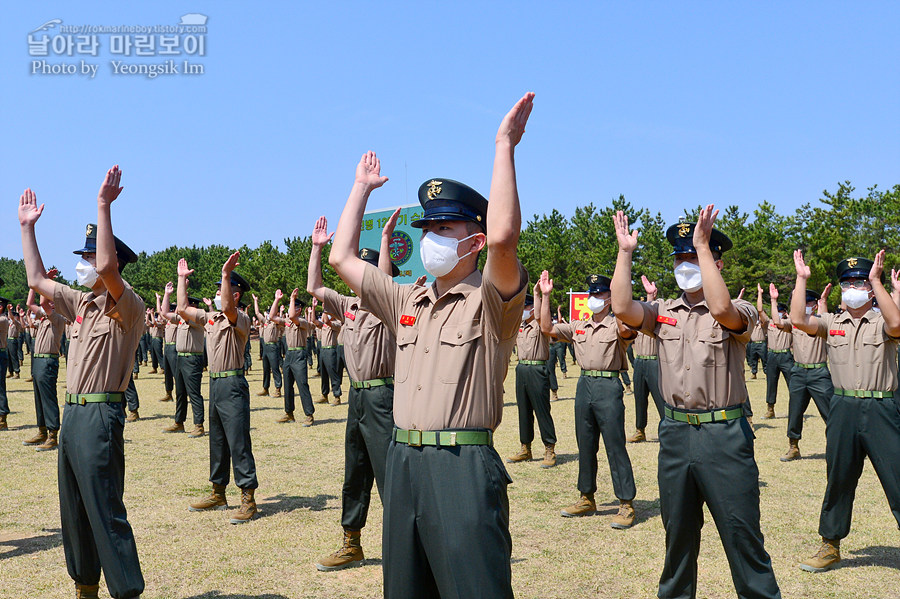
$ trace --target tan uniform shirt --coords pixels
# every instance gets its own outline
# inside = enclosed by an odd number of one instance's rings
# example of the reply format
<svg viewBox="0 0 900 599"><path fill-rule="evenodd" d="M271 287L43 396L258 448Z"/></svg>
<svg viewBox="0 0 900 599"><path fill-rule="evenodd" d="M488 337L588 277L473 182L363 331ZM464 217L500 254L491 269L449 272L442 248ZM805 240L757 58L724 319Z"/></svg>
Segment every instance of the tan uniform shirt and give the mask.
<svg viewBox="0 0 900 599"><path fill-rule="evenodd" d="M545 361L549 359L549 336L542 333L537 319L532 318L529 322L521 323L516 340L517 355L519 360L536 361Z"/></svg>
<svg viewBox="0 0 900 599"><path fill-rule="evenodd" d="M295 348L301 348L305 349L309 332L315 327L309 322L301 317L297 319L298 323L288 319L285 325L285 336L288 349Z"/></svg>
<svg viewBox="0 0 900 599"><path fill-rule="evenodd" d="M338 337L341 325L342 324L338 321L331 319L319 329L319 337L322 347L332 347L338 345Z"/></svg>
<svg viewBox="0 0 900 599"><path fill-rule="evenodd" d="M705 300L691 307L684 296L678 298L641 304L645 314L641 332L655 337L659 341L660 387L664 402L672 406L684 409L712 410L740 404L747 398L744 377L744 363L750 331L759 317L755 307L745 300L732 300L748 327L742 332L730 331L722 327L711 315Z"/></svg>
<svg viewBox="0 0 900 599"><path fill-rule="evenodd" d="M839 315L829 313L821 315L818 320L819 333L826 334L827 352L830 371L835 388L848 390L897 391L897 355L898 339L889 337L884 328L883 316L871 309L858 320L854 320L848 310Z"/></svg>
<svg viewBox="0 0 900 599"><path fill-rule="evenodd" d="M634 341L634 345L633 347L635 358L638 358L644 356L658 356L658 341L655 337L649 336L639 331L638 335Z"/></svg>
<svg viewBox="0 0 900 599"><path fill-rule="evenodd" d="M65 317L55 311L48 316L42 316L37 321L37 331L35 335L34 348L34 353L39 354L59 354L62 335L66 326L66 321Z"/></svg>
<svg viewBox="0 0 900 599"><path fill-rule="evenodd" d="M279 330L280 326L271 321L267 321L261 328L260 336L263 342L268 344L277 342L280 337Z"/></svg>
<svg viewBox="0 0 900 599"><path fill-rule="evenodd" d="M231 323L223 312L208 312L201 310L205 323L204 327L206 334L207 352L209 363L208 372L224 372L232 370L243 370L244 360L245 347L250 334L250 317L238 309L235 323Z"/></svg>
<svg viewBox="0 0 900 599"><path fill-rule="evenodd" d="M166 326L164 322L157 321L154 325L150 327L150 332L152 337L159 338L164 338L165 334L165 330Z"/></svg>
<svg viewBox="0 0 900 599"><path fill-rule="evenodd" d="M342 323L341 329L342 340L345 345L344 358L350 379L354 381L363 381L390 377L394 375L395 358L397 350L396 338L384 324L371 312L360 309L360 298L344 296L329 288L325 288L324 297L324 310L339 319Z"/></svg>
<svg viewBox="0 0 900 599"><path fill-rule="evenodd" d="M199 322L181 320L177 326L175 340L177 352L194 353L202 353L204 342L204 327L202 318ZM198 312L205 314L205 311L198 309Z"/></svg>
<svg viewBox="0 0 900 599"><path fill-rule="evenodd" d="M768 351L791 349L792 335L791 325L789 319L781 319L781 325L777 327L771 319L767 325L768 339Z"/></svg>
<svg viewBox="0 0 900 599"><path fill-rule="evenodd" d="M560 323L553 326L553 335L565 341L573 342L576 360L583 370L621 371L626 368L628 363L626 353L628 341L619 335L618 324L616 319L611 312L598 322L594 322L592 318L588 320L580 320L569 323Z"/></svg>
<svg viewBox="0 0 900 599"><path fill-rule="evenodd" d="M366 265L361 290L362 308L373 312L397 338L395 378L394 419L397 426L405 429L436 430L451 428L486 428L494 431L501 421L503 409L503 385L523 310L528 275L519 264L521 288L513 298L505 302L491 282L483 280L481 272L475 271L438 298L433 286L419 287L398 284L373 265Z"/></svg>
<svg viewBox="0 0 900 599"><path fill-rule="evenodd" d="M164 334L164 343L175 343L176 339L177 329L178 325L167 320L165 325Z"/></svg>
<svg viewBox="0 0 900 599"><path fill-rule="evenodd" d="M757 320L751 332L750 342L755 343L765 343L767 338L766 330L761 321Z"/></svg>
<svg viewBox="0 0 900 599"><path fill-rule="evenodd" d="M10 320L5 313L0 313L0 349L7 349L8 332L10 324ZM1 372L0 375L4 375Z"/></svg>
<svg viewBox="0 0 900 599"><path fill-rule="evenodd" d="M7 333L7 337L10 339L16 339L21 332L21 328L17 321L13 319L9 319L9 325Z"/></svg>
<svg viewBox="0 0 900 599"><path fill-rule="evenodd" d="M793 338L792 343L793 355L795 362L805 364L826 363L826 343L827 331L821 328L817 334L812 336L794 327L792 331Z"/></svg>
<svg viewBox="0 0 900 599"><path fill-rule="evenodd" d="M53 299L56 311L73 322L67 362L66 391L73 394L82 393L125 392L131 379L134 355L143 331L141 324L144 312L144 302L128 284L117 302L105 292L98 296L92 292L84 293L56 283Z"/></svg>

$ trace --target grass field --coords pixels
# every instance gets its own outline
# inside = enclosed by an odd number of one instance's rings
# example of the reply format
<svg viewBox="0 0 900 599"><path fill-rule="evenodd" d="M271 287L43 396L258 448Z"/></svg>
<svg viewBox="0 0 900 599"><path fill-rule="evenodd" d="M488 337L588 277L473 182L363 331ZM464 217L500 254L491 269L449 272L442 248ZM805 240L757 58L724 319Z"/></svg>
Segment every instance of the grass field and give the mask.
<svg viewBox="0 0 900 599"><path fill-rule="evenodd" d="M314 569L315 560L337 548L341 539L340 499L343 476L343 440L347 406L317 405L315 427L274 423L283 412L281 398L255 397L261 386L260 364L255 358L250 380L253 447L258 469L260 517L247 525L230 526L227 512L190 513L187 504L208 493L208 439L160 433L171 421L175 403L160 403L164 379L144 366L136 383L141 399L140 422L126 424L126 505L136 538L146 584L145 598L199 599L372 598L381 596L381 504L374 498L362 544L368 559L363 567L325 574ZM570 379L560 379L559 401L551 404L557 429L559 466L542 471L537 462L509 465L513 585L518 598L654 598L665 551L656 480L656 414L651 409L650 442L628 446L637 485L637 524L628 531L612 530L608 523L616 508L604 452L601 448L597 499L599 516L571 519L559 517L559 510L576 500L577 452L572 421L577 367L569 366ZM818 549L817 523L825 485L824 425L812 405L806 415L801 462L781 463L778 458L786 451L787 391L782 382L775 420L763 420L765 383L764 377L747 382L756 413L756 456L760 471L762 528L784 598L900 597L900 536L881 487L870 464L864 470L857 495L852 533L842 544L843 567L817 576L798 570L797 563ZM30 364L27 360L20 380L7 379L11 429L0 434L0 491L0 598L73 597L62 549L56 474L57 452L37 453L20 443L35 432L32 387L24 381ZM707 511L700 560L699 598L735 597L728 566L712 519ZM519 448L512 367L506 383L506 410L494 444L504 458ZM633 396L626 395L626 430L631 434L634 415ZM239 493L233 485L228 488L229 504L239 506ZM60 373L60 397L64 391L64 361ZM316 397L320 378L309 378ZM101 580L101 597L108 596Z"/></svg>

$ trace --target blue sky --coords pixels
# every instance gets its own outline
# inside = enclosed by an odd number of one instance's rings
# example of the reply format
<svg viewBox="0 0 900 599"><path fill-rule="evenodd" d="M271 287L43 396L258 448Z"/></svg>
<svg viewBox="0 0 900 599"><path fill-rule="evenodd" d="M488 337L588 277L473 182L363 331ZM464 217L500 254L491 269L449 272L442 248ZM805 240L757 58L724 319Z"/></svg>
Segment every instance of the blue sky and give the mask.
<svg viewBox="0 0 900 599"><path fill-rule="evenodd" d="M361 153L375 149L391 181L372 196L371 209L413 203L418 184L432 177L453 177L488 194L495 132L504 113L527 90L536 92L535 109L516 157L524 216L557 208L568 215L591 200L602 205L619 194L672 220L698 203L737 204L748 211L765 199L787 213L847 179L859 188L900 184L900 86L898 22L900 5L888 3L736 3L732 2L538 3L242 3L230 2L78 3L9 3L0 24L4 91L0 100L5 134L0 156L0 256L22 256L15 208L22 189L32 187L47 207L37 230L46 263L57 263L68 277L87 222L95 221L95 196L106 168L119 163L125 190L113 209L114 231L136 250L155 251L172 245L249 244L309 234L317 216L324 213L335 227ZM89 61L99 65L96 77L30 74L27 33L52 18L70 25L171 25L188 12L208 15L206 47L203 76L113 76L109 60L156 64L162 57L110 57L108 35L100 35L101 56L47 57L49 63Z"/></svg>

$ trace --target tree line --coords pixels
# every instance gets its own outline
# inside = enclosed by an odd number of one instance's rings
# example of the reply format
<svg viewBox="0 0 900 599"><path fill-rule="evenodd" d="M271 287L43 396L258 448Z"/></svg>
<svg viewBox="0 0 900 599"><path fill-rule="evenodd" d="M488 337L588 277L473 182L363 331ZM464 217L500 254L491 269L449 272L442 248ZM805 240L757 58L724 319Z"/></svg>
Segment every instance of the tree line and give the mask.
<svg viewBox="0 0 900 599"><path fill-rule="evenodd" d="M731 238L735 248L725 254L723 276L733 296L747 286L746 297L753 302L757 282L767 288L771 282L784 291L794 287L793 249L801 248L811 269L810 288L821 291L828 282L834 282L837 262L851 255L871 258L882 248L886 249L886 268L900 267L900 183L885 191L873 186L860 195L848 180L832 191L824 190L821 198L801 206L792 214L780 214L772 204L763 200L750 214L733 205L721 210L715 226ZM519 256L534 283L542 270L548 270L554 280L553 303L567 306L567 290L583 291L588 274L612 274L618 250L612 216L621 209L640 233L633 269L635 296L642 296L641 274L656 282L662 297L674 297L680 293L674 280L671 248L664 236L669 225L660 214L634 206L621 195L602 207L592 203L578 208L570 218L555 209L548 214L534 215L523 228L519 246ZM189 284L189 294L201 297L213 297L223 264L233 249L222 245L181 247L174 246L149 254L141 251L137 263L127 265L122 275L151 307L168 281L175 281L177 260L184 257L194 271ZM267 240L255 248L242 245L239 271L250 283L262 304L269 305L278 287L288 294L295 287L300 288L302 298L310 299L305 293L311 237L284 238L284 250ZM23 304L28 291L23 260L0 258L1 296ZM324 284L346 295L351 291L327 264L328 246L323 253ZM694 221L700 205L684 212L685 220ZM829 299L832 307L840 301L836 293ZM62 275L58 280L71 285Z"/></svg>

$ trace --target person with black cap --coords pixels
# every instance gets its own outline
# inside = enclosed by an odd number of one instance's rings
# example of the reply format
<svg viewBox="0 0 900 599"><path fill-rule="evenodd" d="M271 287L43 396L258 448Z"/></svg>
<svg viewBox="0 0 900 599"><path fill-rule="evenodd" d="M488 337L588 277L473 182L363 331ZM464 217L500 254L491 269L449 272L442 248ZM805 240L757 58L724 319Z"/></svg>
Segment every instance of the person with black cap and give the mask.
<svg viewBox="0 0 900 599"><path fill-rule="evenodd" d="M826 335L824 330L819 331L814 335L809 335L794 325L792 332L793 338L792 343L793 355L795 360L789 384L789 409L787 434L789 441L788 452L779 459L784 462L800 459L799 442L802 436L804 414L812 398L823 420L827 423L831 400L834 394L834 388L826 357ZM828 284L821 296L807 288L804 318L808 316L816 316L827 313L827 298L831 291L832 286Z"/></svg>
<svg viewBox="0 0 900 599"><path fill-rule="evenodd" d="M722 254L732 247L731 239L712 227L718 214L710 204L699 212L698 223L680 222L667 229L666 236L673 247L675 281L684 293L678 298L644 303L633 299L631 267L639 232L630 230L627 216L620 210L614 218L619 250L611 287L613 310L624 323L659 340L660 384L665 416L659 427L658 485L666 548L658 592L660 599L690 597L697 595L698 558L704 502L712 514L728 560L735 589L739 597L776 599L781 597L760 528L759 473L753 454L753 434L742 407L747 396L744 378L745 347L758 314L751 304L741 299L732 300L722 275Z"/></svg>
<svg viewBox="0 0 900 599"><path fill-rule="evenodd" d="M394 334L371 312L361 307L360 298L342 295L323 285L321 262L322 249L330 238L325 217L319 217L312 233L313 244L307 276L307 291L323 304L324 311L341 322L344 341L349 350L346 354L350 386L345 442L345 464L341 524L344 531L343 546L315 564L319 571L332 571L362 564L364 557L361 541L361 532L367 521L373 482L385 505L384 484L387 453L393 428L394 366L397 343ZM390 261L390 244L399 214L399 208L388 219L382 231L380 251L370 248L361 248L358 255L361 260L374 266L393 278L399 275L399 268Z"/></svg>
<svg viewBox="0 0 900 599"><path fill-rule="evenodd" d="M541 464L542 469L556 466L556 455L555 448L557 441L550 405L549 344L550 336L543 331L540 325L542 301L536 284L533 290L533 295L526 295L522 320L516 340L516 351L518 362L516 369L516 398L521 448L519 452L506 459L509 464L532 460L531 446L534 436L534 421L536 415L542 442L545 447L544 457Z"/></svg>
<svg viewBox="0 0 900 599"><path fill-rule="evenodd" d="M281 397L282 377L282 356L279 342L284 328L285 319L279 316L278 307L284 293L278 288L269 310L266 314L260 313L258 298L254 293L252 297L256 316L260 324L260 337L261 357L263 372L263 390L256 395L260 396L269 396L270 381L274 377L275 390L272 397Z"/></svg>
<svg viewBox="0 0 900 599"><path fill-rule="evenodd" d="M520 140L532 108L533 93L528 93L505 115L496 137L490 203L472 188L447 178L428 179L418 190L424 214L410 224L423 230L420 251L426 270L437 279L428 287L404 286L358 257L360 227L369 193L385 183L376 154L365 153L357 167L356 179L343 212L329 259L332 266L361 299L363 307L377 316L397 338L395 381L393 441L387 450L383 561L385 597L473 597L512 598L508 489L511 480L492 443L493 432L502 420L504 380L521 318L528 276L517 257L521 218L515 174L514 149ZM487 247L484 275L478 271L478 254ZM426 480L438 480L441 484L421 484Z"/></svg>
<svg viewBox="0 0 900 599"><path fill-rule="evenodd" d="M758 284L757 308L759 315L759 319L767 329L767 341L768 353L765 367L767 392L766 397L767 410L763 418L772 419L776 417L774 407L777 401L777 392L780 375L784 376L787 385L789 386L794 362L792 351L792 325L787 316L788 308L786 304L778 302L779 293L773 282L769 284L771 320L762 309L762 299L761 288Z"/></svg>
<svg viewBox="0 0 900 599"><path fill-rule="evenodd" d="M306 359L307 343L307 337L314 328L309 315L309 311L303 312L305 305L298 297L299 289L295 288L291 294L289 302L289 309L285 324L285 335L286 349L283 367L285 389L284 394L284 402L285 414L277 422L286 423L295 421L294 412L295 408L294 389L295 381L300 397L301 403L305 416L302 425L308 427L314 424L314 407L308 383L308 372Z"/></svg>
<svg viewBox="0 0 900 599"><path fill-rule="evenodd" d="M123 501L124 485L124 393L131 379L132 358L143 330L144 302L122 278L121 273L126 265L137 261L137 255L113 234L110 208L123 189L119 186L121 171L115 166L107 172L97 198L98 224L88 224L84 248L75 251L81 258L76 267L77 283L92 289L86 294L47 278L35 237L35 224L43 212L44 204L38 208L34 192L29 189L21 196L18 212L21 227L24 261L30 288L53 301L54 310L73 322L66 376L67 391L59 441L58 476L63 545L69 575L75 581L77 598L97 598L101 568L111 597L118 599L138 597L145 588L133 534Z"/></svg>
<svg viewBox="0 0 900 599"><path fill-rule="evenodd" d="M174 423L162 431L166 433L176 433L185 432L184 423L187 417L188 397L190 401L194 428L188 436L192 438L204 437L205 409L202 393L203 355L205 317L198 316L201 299L187 295L187 275L179 269L176 293L176 304L174 312L163 310L162 317L177 324L175 332L175 362L173 375L175 394L175 408ZM168 306L169 286L167 285L162 307ZM186 314L193 315L189 319Z"/></svg>
<svg viewBox="0 0 900 599"><path fill-rule="evenodd" d="M884 286L884 249L876 255L874 261L859 257L846 258L837 265L837 274L846 311L839 315L826 313L816 316L804 314L804 302L810 269L805 263L802 252L798 249L794 254L797 276L792 305L795 326L810 335L826 335L827 353L834 389L826 429L826 460L827 482L819 523L822 545L815 555L801 563L800 568L810 572L821 572L831 569L840 562L840 541L849 534L856 488L867 456L880 480L895 519L900 527L900 426L897 390L897 354L900 335L900 311ZM872 310L874 299L878 302L882 312Z"/></svg>
<svg viewBox="0 0 900 599"><path fill-rule="evenodd" d="M189 320L204 321L209 360L210 396L209 414L210 478L213 488L211 495L190 505L190 511L226 510L228 506L225 492L230 479L229 466L233 467L235 484L241 489L241 506L230 519L230 524L244 524L257 515L255 497L258 481L250 434L250 404L249 387L243 371L245 345L250 333L250 317L238 308L243 298L250 290L248 282L234 270L239 264L239 252L234 252L224 263L219 287L213 301L218 312L208 312L198 307L187 307L184 311ZM186 277L193 273L184 259L179 259L178 270Z"/></svg>
<svg viewBox="0 0 900 599"><path fill-rule="evenodd" d="M626 347L637 334L623 325L610 309L610 278L599 274L587 276L589 319L566 324L551 325L549 307L547 302L541 317L541 327L544 333L574 343L577 361L582 370L576 390L575 405L576 438L579 451L579 470L577 486L581 496L578 502L560 511L562 517L576 517L596 514L595 494L597 487L597 456L601 436L605 447L614 493L620 503L618 511L609 525L616 529L628 529L634 524L635 516L633 505L636 490L631 462L627 452L624 428L625 408L623 400L623 386L618 376L626 364ZM538 283L545 303L554 285L545 270Z"/></svg>
<svg viewBox="0 0 900 599"><path fill-rule="evenodd" d="M8 430L8 425L7 418L10 412L8 402L6 387L6 379L5 374L7 369L8 357L8 350L7 346L8 340L7 333L10 323L7 313L6 307L10 304L10 300L0 296L0 431L4 431ZM0 287L4 284L2 279L0 279Z"/></svg>

